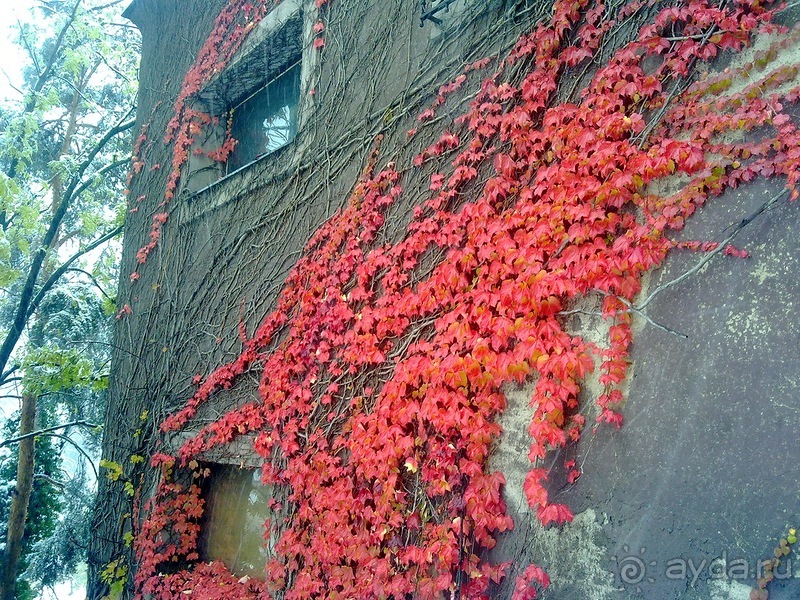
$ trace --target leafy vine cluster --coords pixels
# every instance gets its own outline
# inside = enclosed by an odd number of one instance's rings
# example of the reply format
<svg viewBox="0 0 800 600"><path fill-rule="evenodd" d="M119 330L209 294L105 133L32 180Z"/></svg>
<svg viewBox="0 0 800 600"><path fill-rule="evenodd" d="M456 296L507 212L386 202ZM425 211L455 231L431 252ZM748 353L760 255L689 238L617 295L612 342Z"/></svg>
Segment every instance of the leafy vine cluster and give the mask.
<svg viewBox="0 0 800 600"><path fill-rule="evenodd" d="M379 165L380 138L346 206L315 232L288 278L274 308L251 337L241 328L243 352L233 361L196 380L197 393L161 426L165 434L189 427L201 406L252 369L261 372L259 397L208 425L173 454L157 453L151 463L163 473L156 494L146 502L136 541L138 592L160 598L282 597L287 598L487 598L512 568L485 559L500 534L514 528L502 497L503 473L488 471L487 459L502 432L497 420L506 408L505 385L533 382L530 469L523 488L529 503L543 524L571 522L570 507L550 501L542 460L549 451L579 441L592 409L579 405L582 378L598 368L603 391L597 399L597 422L621 425L620 405L632 338L631 314L645 274L675 249L714 252L715 245L675 241L668 237L711 197L756 177L784 177L794 200L800 171L800 136L788 110L799 98L798 66L769 67L782 44L797 43L798 34L771 24L777 7L753 0L714 4L701 0L670 6L638 0L614 8L600 0L556 1L551 19L523 37L495 71L478 81L493 60L480 60L439 90L434 104L420 113L409 139L438 128L433 142L408 165ZM204 503L200 487L203 453L246 435L263 460L262 481L279 489L264 535L277 540L265 582L233 575L221 563L203 563L197 549ZM189 109L186 101L229 57L271 3L235 0L223 11L180 96L167 135L176 147L165 203L173 196L196 130L209 122ZM555 101L562 83L588 70L611 28L644 10L655 13L635 38L594 71L577 101ZM608 341L602 348L566 331L562 316L577 299L601 295L603 316L609 322ZM748 64L689 83L694 68L725 50L741 51L754 33L782 31L784 38ZM431 175L427 199L416 208L402 238L391 243L383 233L387 213L407 192L403 182L411 173ZM543 568L532 565L518 571L514 599L533 599L550 582ZM451 96L472 86L476 92L465 113L443 127L437 111ZM661 196L652 184L667 179L681 182L678 192ZM154 244L164 219L154 215ZM725 253L745 257L743 250L726 246ZM485 185L476 186L480 173L491 174ZM571 463L570 482L580 474Z"/></svg>

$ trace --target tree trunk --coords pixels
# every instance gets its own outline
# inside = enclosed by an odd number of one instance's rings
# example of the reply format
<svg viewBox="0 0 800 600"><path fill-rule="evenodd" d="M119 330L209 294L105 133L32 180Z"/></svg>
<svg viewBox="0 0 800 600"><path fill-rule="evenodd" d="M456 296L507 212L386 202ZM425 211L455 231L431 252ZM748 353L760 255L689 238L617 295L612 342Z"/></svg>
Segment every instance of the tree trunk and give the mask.
<svg viewBox="0 0 800 600"><path fill-rule="evenodd" d="M0 600L14 600L17 571L21 551L27 511L32 489L34 470L34 451L35 437L29 437L20 441L18 451L17 482L10 508L5 557L5 563L0 584ZM34 431L36 407L36 399L34 395L23 394L20 423L20 435L25 435Z"/></svg>

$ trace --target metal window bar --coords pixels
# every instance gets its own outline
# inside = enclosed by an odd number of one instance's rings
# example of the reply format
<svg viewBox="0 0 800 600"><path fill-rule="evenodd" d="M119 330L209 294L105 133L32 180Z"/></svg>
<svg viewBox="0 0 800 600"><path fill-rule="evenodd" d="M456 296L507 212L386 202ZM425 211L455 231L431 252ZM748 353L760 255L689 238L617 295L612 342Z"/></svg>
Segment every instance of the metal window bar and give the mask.
<svg viewBox="0 0 800 600"><path fill-rule="evenodd" d="M289 65L274 77L249 95L234 106L228 109L228 114L230 115L244 104L281 77L287 72L298 65L302 63L302 58Z"/></svg>
<svg viewBox="0 0 800 600"><path fill-rule="evenodd" d="M436 16L440 12L449 10L450 5L458 0L442 0L435 5L429 8L428 5L429 4L428 0L421 0L422 12L420 22L420 27L424 27L426 20L429 20L438 26L441 26L442 20Z"/></svg>

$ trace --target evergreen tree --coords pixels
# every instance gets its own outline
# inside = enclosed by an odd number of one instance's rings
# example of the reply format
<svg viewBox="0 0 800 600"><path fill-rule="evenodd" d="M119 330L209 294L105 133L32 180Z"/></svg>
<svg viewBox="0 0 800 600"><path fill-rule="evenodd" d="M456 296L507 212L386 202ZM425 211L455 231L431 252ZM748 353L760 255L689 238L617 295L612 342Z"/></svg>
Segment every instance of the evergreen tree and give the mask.
<svg viewBox="0 0 800 600"><path fill-rule="evenodd" d="M26 525L22 541L23 548L19 561L18 570L21 574L28 568L30 554L36 544L49 539L55 532L58 525L58 517L63 507L59 480L62 460L52 438L42 438L35 446L35 471L28 509L29 519ZM18 453L14 447L9 454L0 462L0 541L0 562L5 562L3 552L7 535L7 525L12 496L15 490ZM28 600L35 596L33 587L27 578L17 578L15 590L16 596L19 600ZM2 429L3 438L13 436L19 426L19 418L9 419Z"/></svg>

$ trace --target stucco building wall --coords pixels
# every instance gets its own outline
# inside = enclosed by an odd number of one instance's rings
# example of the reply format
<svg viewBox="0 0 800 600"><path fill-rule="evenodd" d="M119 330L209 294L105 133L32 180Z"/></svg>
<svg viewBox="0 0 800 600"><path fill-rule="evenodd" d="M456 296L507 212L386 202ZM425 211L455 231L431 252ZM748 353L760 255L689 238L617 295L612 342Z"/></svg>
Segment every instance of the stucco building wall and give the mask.
<svg viewBox="0 0 800 600"><path fill-rule="evenodd" d="M151 214L161 209L173 148L162 139L184 78L225 1L136 0L126 13L144 34L138 125L145 136L146 171L132 182L119 297L132 310L118 322L104 457L127 465L132 454L146 456L179 443L159 436L158 424L194 393L193 379L241 353L240 322L248 336L270 311L284 279L312 232L346 200L380 135L379 166L389 161L407 162L434 139L406 138L418 115L435 97L435 89L456 77L466 65L495 52L506 52L525 30L549 14L550 7L522 1L458 2L439 15L442 23L421 22L420 2L336 0L331 7L323 53L313 47L314 2L304 5L302 119L294 142L200 191L179 187L158 245L141 267L135 253L147 243ZM800 265L794 227L797 205L783 202L746 226L736 243L751 250L752 258L744 261L719 256L686 281L664 290L652 303L648 316L671 332L638 318L622 430L602 426L568 451L583 469L580 479L568 485L562 456L548 456L553 497L572 506L577 519L560 530L541 528L524 500L521 484L528 469L529 388L507 389L511 409L500 420L505 430L490 461L506 474L505 498L518 527L502 536L493 558L522 564L532 560L551 571L551 598L746 598L755 577L717 576L711 566L715 559L756 561L769 555L781 533L800 518L797 421L800 411L797 306ZM682 235L687 239L718 239L781 188L780 181L732 190L702 209ZM131 500L112 482L102 481L96 517L97 539L89 554L93 577L114 557L128 552L121 534L131 529ZM258 372L220 393L196 417L197 428L257 395ZM405 200L387 214L387 238L402 230L411 207L424 199L430 172L407 174ZM678 254L650 277L643 295L676 278L699 260L696 254ZM574 332L602 338L603 319L579 314L569 317ZM245 442L208 458L232 463L255 464ZM794 598L800 591L800 579L794 576L776 584L773 598ZM464 109L470 98L458 93L442 109L451 118ZM134 472L144 500L154 486L153 472ZM680 564L703 567L685 577L667 567ZM645 565L642 576L622 570L628 564ZM582 401L592 403L592 385L587 383ZM511 596L507 585L498 594Z"/></svg>

